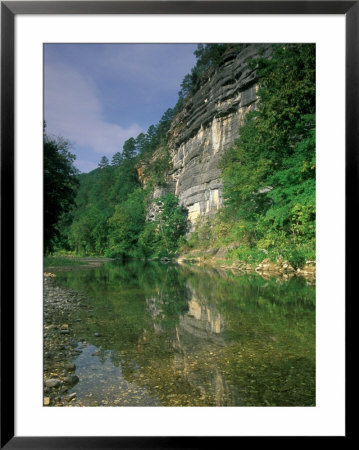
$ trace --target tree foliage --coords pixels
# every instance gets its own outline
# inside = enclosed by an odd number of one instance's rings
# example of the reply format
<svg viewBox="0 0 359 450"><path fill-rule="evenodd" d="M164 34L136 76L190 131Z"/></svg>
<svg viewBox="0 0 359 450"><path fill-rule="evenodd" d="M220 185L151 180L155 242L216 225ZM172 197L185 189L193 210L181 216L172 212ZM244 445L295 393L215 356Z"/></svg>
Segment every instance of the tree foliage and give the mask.
<svg viewBox="0 0 359 450"><path fill-rule="evenodd" d="M146 225L139 238L139 243L142 253L146 256L154 255L159 256L166 256L173 255L177 251L182 238L186 233L188 229L187 211L179 202L178 198L174 195L170 193L164 195L155 201L158 211L154 220Z"/></svg>
<svg viewBox="0 0 359 450"><path fill-rule="evenodd" d="M114 214L109 220L109 251L112 256L139 256L138 245L138 238L145 225L146 216L145 215L144 198L146 193L140 188L138 188L128 195L126 201L116 206Z"/></svg>
<svg viewBox="0 0 359 450"><path fill-rule="evenodd" d="M109 163L109 161L107 157L105 156L103 156L100 161L98 167L103 169L104 168L108 167Z"/></svg>
<svg viewBox="0 0 359 450"><path fill-rule="evenodd" d="M125 203L131 193L139 187L139 182L137 178L134 158L130 154L126 159L122 153L115 154L111 165L100 167L87 174L79 174L80 186L75 201L77 206L74 210L72 223L68 230L68 240L71 247L76 253L103 255L109 250L110 230L109 219L114 215L116 206Z"/></svg>
<svg viewBox="0 0 359 450"><path fill-rule="evenodd" d="M46 254L50 253L54 249L55 243L61 240L61 231L59 227L60 220L65 214L69 212L74 202L75 193L78 186L78 182L76 177L77 171L73 164L76 156L69 152L70 146L69 142L61 138L50 138L44 133L43 143L44 155L44 250Z"/></svg>
<svg viewBox="0 0 359 450"><path fill-rule="evenodd" d="M91 254L104 254L104 252L107 247L107 231L108 227L106 214L95 206L90 204L77 219L71 224L69 241L76 253Z"/></svg>

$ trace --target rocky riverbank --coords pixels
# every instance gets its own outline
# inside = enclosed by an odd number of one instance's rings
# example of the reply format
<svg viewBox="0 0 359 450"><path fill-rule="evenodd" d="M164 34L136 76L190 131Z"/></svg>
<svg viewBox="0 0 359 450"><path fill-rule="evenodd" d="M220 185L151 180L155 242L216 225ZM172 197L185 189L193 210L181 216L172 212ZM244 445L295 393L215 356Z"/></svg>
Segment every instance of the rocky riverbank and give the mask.
<svg viewBox="0 0 359 450"><path fill-rule="evenodd" d="M43 316L44 327L43 336L43 377L44 389L43 387L44 398L43 402L44 406L82 406L76 396L74 389L79 380L76 374L76 367L73 361L81 351L81 345L85 345L85 341L81 343L74 335L71 323L80 319L76 319L76 314L82 308L88 307L85 297L78 293L58 287L55 282L55 274L44 272Z"/></svg>
<svg viewBox="0 0 359 450"><path fill-rule="evenodd" d="M241 260L229 261L226 258L227 248L218 248L220 249L196 250L187 255L180 255L175 261L179 263L184 263L188 262L200 265L207 265L244 273L248 273L255 272L259 274L264 278L269 278L275 276L287 279L295 276L304 277L310 282L315 280L316 276L316 266L315 261L307 261L303 267L295 269L288 261L280 258L274 262L267 258L263 259L260 263L249 263Z"/></svg>

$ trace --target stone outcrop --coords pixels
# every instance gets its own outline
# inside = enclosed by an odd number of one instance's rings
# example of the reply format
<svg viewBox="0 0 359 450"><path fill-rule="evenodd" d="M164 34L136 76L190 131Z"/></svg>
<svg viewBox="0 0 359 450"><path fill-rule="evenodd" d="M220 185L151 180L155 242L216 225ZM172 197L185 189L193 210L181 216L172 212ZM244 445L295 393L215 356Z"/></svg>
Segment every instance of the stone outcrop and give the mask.
<svg viewBox="0 0 359 450"><path fill-rule="evenodd" d="M278 273L290 273L294 272L294 268L292 266L287 260L277 259L277 261L276 262L272 262L269 258L266 258L254 269L258 272L265 273L269 273L269 274L273 273L277 274Z"/></svg>
<svg viewBox="0 0 359 450"><path fill-rule="evenodd" d="M216 71L209 75L207 80L195 94L186 100L184 106L174 119L168 134L168 142L171 158L171 170L167 178L168 188L178 196L181 203L188 209L190 222L194 224L199 216L210 217L214 216L223 203L222 186L218 164L224 153L234 142L238 138L241 125L247 112L253 108L257 99L256 75L254 70L249 67L248 61L257 55L262 48L267 55L270 51L270 47L257 44L247 44L242 47L240 51L236 50L227 53L221 65Z"/></svg>
<svg viewBox="0 0 359 450"><path fill-rule="evenodd" d="M316 265L315 261L306 261L306 263L302 268L298 268L297 271L297 275L301 275L303 276L310 277L314 278L316 275Z"/></svg>

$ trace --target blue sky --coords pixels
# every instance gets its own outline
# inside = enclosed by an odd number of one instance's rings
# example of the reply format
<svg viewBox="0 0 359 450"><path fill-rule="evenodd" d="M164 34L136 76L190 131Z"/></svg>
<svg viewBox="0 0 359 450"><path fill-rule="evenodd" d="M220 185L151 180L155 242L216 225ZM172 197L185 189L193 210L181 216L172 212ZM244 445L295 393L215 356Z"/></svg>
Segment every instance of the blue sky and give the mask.
<svg viewBox="0 0 359 450"><path fill-rule="evenodd" d="M122 150L123 142L131 137L135 137L141 132L146 132L150 125L157 124L165 110L175 105L183 78L195 64L195 58L193 54L197 44L44 44L44 115L47 125L47 134L61 136L70 141L72 145L71 151L76 155L75 165L81 172L87 172L96 168L102 156L107 156L110 160L115 152Z"/></svg>

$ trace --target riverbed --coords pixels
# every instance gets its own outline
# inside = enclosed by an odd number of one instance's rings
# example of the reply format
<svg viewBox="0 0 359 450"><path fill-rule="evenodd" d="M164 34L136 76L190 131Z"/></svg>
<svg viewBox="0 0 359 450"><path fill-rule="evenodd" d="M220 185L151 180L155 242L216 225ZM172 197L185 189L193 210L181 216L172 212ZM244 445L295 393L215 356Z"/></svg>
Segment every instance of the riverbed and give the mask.
<svg viewBox="0 0 359 450"><path fill-rule="evenodd" d="M52 269L53 276L46 276L44 284L44 404L51 406L315 406L315 286L304 279L264 278L257 274L241 274L213 268L167 263L134 261L126 263L108 261L99 267L77 267L71 270Z"/></svg>

